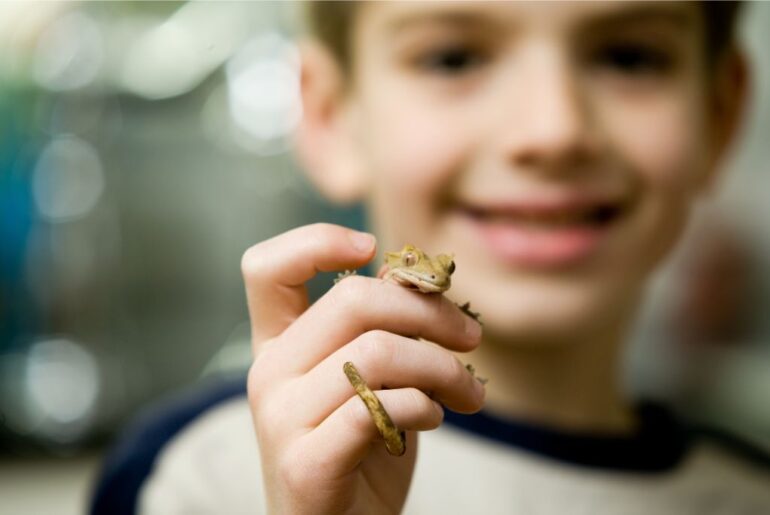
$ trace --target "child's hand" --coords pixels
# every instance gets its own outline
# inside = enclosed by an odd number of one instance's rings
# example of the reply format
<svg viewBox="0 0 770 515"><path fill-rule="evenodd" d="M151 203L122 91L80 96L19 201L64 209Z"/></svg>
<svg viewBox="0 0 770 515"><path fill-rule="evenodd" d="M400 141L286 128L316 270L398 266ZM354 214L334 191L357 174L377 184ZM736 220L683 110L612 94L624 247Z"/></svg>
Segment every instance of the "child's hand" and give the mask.
<svg viewBox="0 0 770 515"><path fill-rule="evenodd" d="M397 513L403 506L413 470L416 452L416 431L436 428L442 421L444 405L455 411L474 412L481 408L484 389L448 350L470 351L480 343L480 325L460 311L452 302L440 295L419 294L379 279L354 276L341 281L311 307L303 284L318 272L358 268L374 258L374 238L339 226L320 224L298 228L256 245L247 251L242 262L251 320L255 359L249 374L249 399L259 444L270 513ZM342 369L345 361L353 361L370 387L374 390L397 427L407 431L407 452L402 458L389 455L363 402L357 397ZM407 337L417 335L440 345Z"/></svg>

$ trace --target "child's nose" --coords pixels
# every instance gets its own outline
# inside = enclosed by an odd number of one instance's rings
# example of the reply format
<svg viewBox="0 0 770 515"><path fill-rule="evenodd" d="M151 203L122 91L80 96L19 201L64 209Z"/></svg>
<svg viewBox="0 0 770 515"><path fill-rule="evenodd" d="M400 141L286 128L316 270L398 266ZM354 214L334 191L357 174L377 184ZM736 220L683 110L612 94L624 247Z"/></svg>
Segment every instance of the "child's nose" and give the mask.
<svg viewBox="0 0 770 515"><path fill-rule="evenodd" d="M507 126L500 133L505 134L504 151L512 166L550 172L567 172L584 163L595 155L597 148L596 128L591 119L590 107L567 57L560 50L552 48L534 48L526 59L522 59L517 73L514 97L507 96L515 109L506 109L507 119L501 122Z"/></svg>

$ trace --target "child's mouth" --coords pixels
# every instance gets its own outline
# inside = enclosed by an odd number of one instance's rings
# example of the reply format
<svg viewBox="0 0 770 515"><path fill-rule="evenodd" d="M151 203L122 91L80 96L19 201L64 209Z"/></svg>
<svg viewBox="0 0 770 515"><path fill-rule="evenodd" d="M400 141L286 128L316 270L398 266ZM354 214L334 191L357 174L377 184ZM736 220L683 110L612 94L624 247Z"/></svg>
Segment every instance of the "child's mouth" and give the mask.
<svg viewBox="0 0 770 515"><path fill-rule="evenodd" d="M515 224L529 227L534 230L538 228L564 228L576 226L600 226L608 223L620 213L620 205L599 205L584 208L569 210L529 211L525 209L501 211L470 208L466 209L466 213L471 217L484 223L493 224Z"/></svg>
<svg viewBox="0 0 770 515"><path fill-rule="evenodd" d="M549 268L575 264L586 259L596 252L613 222L619 219L625 210L623 203L616 201L570 201L554 203L525 203L492 207L465 206L461 209L462 217L475 237L497 257L508 264L526 267Z"/></svg>

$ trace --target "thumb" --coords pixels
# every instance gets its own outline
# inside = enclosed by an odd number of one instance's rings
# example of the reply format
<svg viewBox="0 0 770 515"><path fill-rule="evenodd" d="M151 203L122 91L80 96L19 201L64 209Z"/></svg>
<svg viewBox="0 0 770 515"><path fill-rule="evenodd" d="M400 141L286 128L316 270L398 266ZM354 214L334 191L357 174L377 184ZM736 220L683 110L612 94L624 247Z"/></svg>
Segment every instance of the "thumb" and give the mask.
<svg viewBox="0 0 770 515"><path fill-rule="evenodd" d="M307 309L309 303L305 283L319 272L358 268L366 264L374 257L376 241L373 235L332 224L313 224L294 229L262 242L248 249L243 256L241 266L245 284L254 345L278 335L302 313Z"/></svg>

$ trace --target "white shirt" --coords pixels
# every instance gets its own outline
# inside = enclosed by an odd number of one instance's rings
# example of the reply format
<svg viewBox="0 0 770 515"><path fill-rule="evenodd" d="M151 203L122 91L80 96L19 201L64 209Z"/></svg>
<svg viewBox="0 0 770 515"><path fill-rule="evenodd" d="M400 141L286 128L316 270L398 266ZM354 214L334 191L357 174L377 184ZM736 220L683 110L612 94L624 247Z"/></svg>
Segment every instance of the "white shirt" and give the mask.
<svg viewBox="0 0 770 515"><path fill-rule="evenodd" d="M690 514L770 514L770 472L749 464L710 443L696 443L673 469L659 473L622 472L570 464L551 459L444 424L438 430L420 433L417 463L404 514L465 514L470 513L501 514ZM182 431L162 452L140 495L139 510L143 515L250 514L266 513L258 449L247 402L241 396L211 409Z"/></svg>

